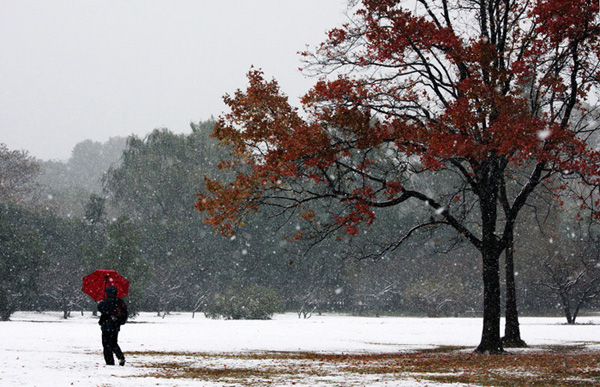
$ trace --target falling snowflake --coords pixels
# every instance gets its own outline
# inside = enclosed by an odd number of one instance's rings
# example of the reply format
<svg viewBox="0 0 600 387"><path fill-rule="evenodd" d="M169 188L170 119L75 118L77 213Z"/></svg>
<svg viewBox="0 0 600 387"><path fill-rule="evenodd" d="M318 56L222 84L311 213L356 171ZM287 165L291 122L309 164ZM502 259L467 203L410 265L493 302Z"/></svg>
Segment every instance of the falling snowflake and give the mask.
<svg viewBox="0 0 600 387"><path fill-rule="evenodd" d="M538 138L543 141L550 137L551 133L552 132L548 129L540 131L537 134Z"/></svg>

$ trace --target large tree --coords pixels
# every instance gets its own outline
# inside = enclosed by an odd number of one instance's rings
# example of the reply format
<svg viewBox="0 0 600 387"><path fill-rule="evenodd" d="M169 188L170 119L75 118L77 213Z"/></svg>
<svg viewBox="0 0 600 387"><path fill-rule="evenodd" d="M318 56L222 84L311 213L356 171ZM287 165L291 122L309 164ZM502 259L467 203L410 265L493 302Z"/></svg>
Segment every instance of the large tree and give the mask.
<svg viewBox="0 0 600 387"><path fill-rule="evenodd" d="M356 5L351 22L329 32L328 39L313 52L306 52L307 70L322 76L301 101L306 113L300 114L280 91L276 80L266 81L261 71L251 70L248 89L224 98L231 111L223 116L215 129L215 136L234 149L233 158L221 166L237 171L235 180L206 180L206 190L198 195L197 208L207 214L206 220L228 235L242 225L244 217L264 205L272 205L312 222L310 233L299 233L295 238L311 237L318 229L326 234L339 230L353 237L376 220L379 210L399 206L420 207L421 219L412 225L399 219L395 241L389 243L394 249L415 232L437 226L448 226L476 248L481 255L484 292L483 333L477 352L502 352L500 333L500 256L511 244L517 219L532 193L565 175L584 177L588 184L597 184L599 155L585 143L582 134L596 128L582 127L575 113L599 83L598 4L596 0L492 0L434 1L364 0ZM327 201L327 210L315 212L311 205L317 201ZM598 204L588 200L589 207Z"/></svg>
<svg viewBox="0 0 600 387"><path fill-rule="evenodd" d="M214 146L216 141L209 136L216 122L210 120L191 124L192 133L186 134L176 134L166 129L156 129L143 138L135 136L129 137L120 164L109 169L105 179L105 189L111 204L121 213L127 215L135 224L139 240L141 256L152 279L144 293L144 308L167 311L176 304L183 304L193 298L202 296L196 288L209 293L222 282L231 263L232 242L213 237L210 229L202 224L200 217L193 207L196 192L202 185L202 176L213 173L225 149ZM101 209L91 207L91 212L97 212Z"/></svg>
<svg viewBox="0 0 600 387"><path fill-rule="evenodd" d="M0 274L0 321L7 321L13 313L21 308L31 305L37 291L37 281L41 273L46 257L45 247L40 230L36 228L41 219L35 214L17 206L0 202Z"/></svg>
<svg viewBox="0 0 600 387"><path fill-rule="evenodd" d="M34 182L35 177L39 174L40 166L38 162L25 151L9 150L4 143L0 143L0 202L8 202L22 204L27 199L31 199L31 195L35 193L36 189Z"/></svg>

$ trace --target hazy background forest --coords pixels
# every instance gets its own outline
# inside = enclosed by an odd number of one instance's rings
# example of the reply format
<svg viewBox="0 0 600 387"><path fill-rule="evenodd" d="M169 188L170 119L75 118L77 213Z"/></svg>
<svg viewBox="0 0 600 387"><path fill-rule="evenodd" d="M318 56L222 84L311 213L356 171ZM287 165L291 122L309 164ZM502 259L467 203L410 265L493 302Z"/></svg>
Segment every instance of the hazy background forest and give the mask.
<svg viewBox="0 0 600 387"><path fill-rule="evenodd" d="M412 208L408 212L380 213L381 220L356 238L339 240L335 238L301 243L288 240L299 226L300 219L278 217L262 210L231 239L216 235L194 208L197 192L203 188L204 177L222 173L217 167L228 151L208 136L216 122L209 120L191 124L191 134L175 134L166 129L156 129L145 137L113 138L104 143L87 140L76 145L68 161L38 161L25 151L0 148L0 317L7 320L15 310L62 310L66 319L74 311L94 309L95 303L81 292L81 278L98 268L115 269L131 280L131 295L127 297L133 311L164 313L180 310L210 313L208 306L223 294L229 299L250 294L268 294L276 311L296 311L300 317L331 311L370 315L478 316L481 312L481 265L478 253L448 230L441 228L424 231L396 250L374 255L379 245L389 245L398 223L415 216L424 209ZM558 204L551 194L536 197L516 230L523 242L515 248L518 300L522 315L564 315L571 324L582 310L597 308L600 289L600 234L597 224L567 199Z"/></svg>

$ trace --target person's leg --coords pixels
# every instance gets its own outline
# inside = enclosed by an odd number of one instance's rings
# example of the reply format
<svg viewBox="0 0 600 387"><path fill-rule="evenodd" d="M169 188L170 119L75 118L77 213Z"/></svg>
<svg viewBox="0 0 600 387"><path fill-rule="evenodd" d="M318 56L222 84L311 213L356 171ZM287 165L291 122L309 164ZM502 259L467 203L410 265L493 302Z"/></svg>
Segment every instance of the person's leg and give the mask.
<svg viewBox="0 0 600 387"><path fill-rule="evenodd" d="M111 333L113 332L106 332L102 331L102 337L103 353L105 361L107 365L113 365L115 364L113 354L112 345L111 340L112 342Z"/></svg>
<svg viewBox="0 0 600 387"><path fill-rule="evenodd" d="M112 336L111 340L112 350L119 361L119 363L121 366L125 364L125 357L118 344L118 331L114 332L112 332Z"/></svg>

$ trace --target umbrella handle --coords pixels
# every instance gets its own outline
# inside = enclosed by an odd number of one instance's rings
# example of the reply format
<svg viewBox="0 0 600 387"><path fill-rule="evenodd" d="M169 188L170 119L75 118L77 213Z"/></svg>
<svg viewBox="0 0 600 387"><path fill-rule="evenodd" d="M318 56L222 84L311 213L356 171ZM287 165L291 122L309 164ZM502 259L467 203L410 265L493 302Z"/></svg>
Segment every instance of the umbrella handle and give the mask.
<svg viewBox="0 0 600 387"><path fill-rule="evenodd" d="M107 274L105 275L104 288L104 299L106 302L107 296L106 291L109 275Z"/></svg>

